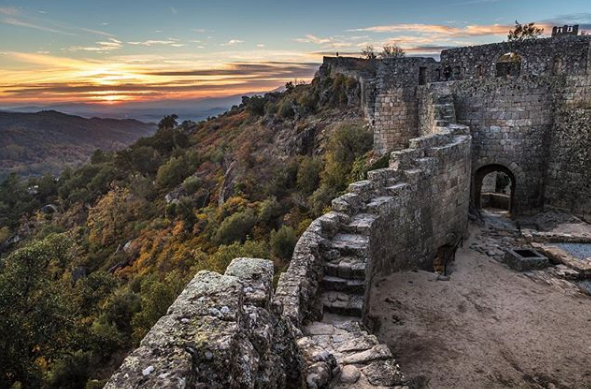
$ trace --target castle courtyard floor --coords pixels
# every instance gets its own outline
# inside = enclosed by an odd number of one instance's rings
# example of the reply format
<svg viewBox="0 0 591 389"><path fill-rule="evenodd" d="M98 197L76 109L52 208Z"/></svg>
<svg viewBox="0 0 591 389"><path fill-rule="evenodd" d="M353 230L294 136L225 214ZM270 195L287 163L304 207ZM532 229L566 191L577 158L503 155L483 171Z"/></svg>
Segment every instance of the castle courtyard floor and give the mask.
<svg viewBox="0 0 591 389"><path fill-rule="evenodd" d="M511 270L494 258L494 253L482 254L472 249L483 237L483 228L472 224L469 239L458 252L449 281L438 281L436 274L424 271L397 273L377 281L372 293L370 317L376 322L375 334L390 347L406 376L413 380L414 388L451 389L528 388L591 389L591 297L581 294L570 282L559 280L547 282ZM499 234L496 239L511 239Z"/></svg>

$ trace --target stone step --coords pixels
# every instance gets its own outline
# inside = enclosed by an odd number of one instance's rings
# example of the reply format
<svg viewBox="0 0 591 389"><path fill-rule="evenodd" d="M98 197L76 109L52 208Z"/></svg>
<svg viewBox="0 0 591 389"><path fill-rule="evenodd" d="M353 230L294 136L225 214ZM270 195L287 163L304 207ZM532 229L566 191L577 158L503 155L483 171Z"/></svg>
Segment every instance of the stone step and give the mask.
<svg viewBox="0 0 591 389"><path fill-rule="evenodd" d="M393 203L393 197L389 196L383 196L377 197L372 199L366 206L366 212L379 215L387 211L387 210Z"/></svg>
<svg viewBox="0 0 591 389"><path fill-rule="evenodd" d="M353 294L363 294L365 290L365 280L361 279L346 279L341 277L329 276L325 276L322 281L322 286L324 290L329 291L334 291L345 292Z"/></svg>
<svg viewBox="0 0 591 389"><path fill-rule="evenodd" d="M408 190L411 188L410 184L406 183L399 183L394 185L393 185L386 188L386 190L389 194L393 196L397 196L401 194L403 191Z"/></svg>
<svg viewBox="0 0 591 389"><path fill-rule="evenodd" d="M363 309L363 295L351 294L335 291L327 291L322 293L322 301L325 312L335 313L347 316L352 316L361 317Z"/></svg>
<svg viewBox="0 0 591 389"><path fill-rule="evenodd" d="M361 213L354 216L351 220L349 224L343 226L343 230L350 233L354 233L366 235L369 235L372 223L377 219L376 215L365 213Z"/></svg>
<svg viewBox="0 0 591 389"><path fill-rule="evenodd" d="M333 237L330 244L332 248L338 250L344 256L350 255L357 256L363 258L368 258L369 241L369 237L364 235L354 234L339 233Z"/></svg>
<svg viewBox="0 0 591 389"><path fill-rule="evenodd" d="M357 257L342 257L329 262L325 266L325 274L329 276L345 278L346 279L355 279L364 280L365 278L367 264L365 260Z"/></svg>

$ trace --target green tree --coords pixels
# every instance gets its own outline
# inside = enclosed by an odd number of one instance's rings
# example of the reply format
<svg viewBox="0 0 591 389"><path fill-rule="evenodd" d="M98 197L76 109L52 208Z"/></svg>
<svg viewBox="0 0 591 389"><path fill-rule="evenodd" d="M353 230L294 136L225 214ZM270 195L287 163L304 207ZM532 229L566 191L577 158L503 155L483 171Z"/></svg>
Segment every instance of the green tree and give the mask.
<svg viewBox="0 0 591 389"><path fill-rule="evenodd" d="M167 309L171 305L182 290L185 285L185 280L176 272L172 272L163 280L158 279L158 275L152 275L145 278L141 283L141 311L136 314L133 318L132 323L134 330L134 337L136 341L140 340L158 320L162 316L166 313Z"/></svg>
<svg viewBox="0 0 591 389"><path fill-rule="evenodd" d="M285 99L287 100L282 101L279 107L278 112L279 116L283 118L292 118L295 114L295 112L293 108L293 102L289 99Z"/></svg>
<svg viewBox="0 0 591 389"><path fill-rule="evenodd" d="M160 129L173 129L177 127L178 126L178 122L177 121L178 117L175 113L171 115L166 116L159 122L158 127Z"/></svg>
<svg viewBox="0 0 591 389"><path fill-rule="evenodd" d="M157 185L162 188L171 188L182 183L185 178L190 174L189 167L188 163L184 157L173 157L166 163L159 168L157 173L156 180Z"/></svg>
<svg viewBox="0 0 591 389"><path fill-rule="evenodd" d="M253 115L258 116L264 115L265 111L265 106L268 100L263 96L256 95L249 98L245 96L243 98L243 102L246 106L247 111Z"/></svg>
<svg viewBox="0 0 591 389"><path fill-rule="evenodd" d="M298 188L308 195L314 192L318 187L320 180L320 174L322 170L322 163L319 158L311 157L304 157L300 162L298 171L297 176L297 184Z"/></svg>
<svg viewBox="0 0 591 389"><path fill-rule="evenodd" d="M102 150L98 149L96 149L92 154L90 159L90 163L93 164L99 164L104 163L108 161L108 157L107 156Z"/></svg>
<svg viewBox="0 0 591 389"><path fill-rule="evenodd" d="M325 167L323 174L323 183L332 187L339 191L344 190L349 182L349 177L355 160L372 149L373 137L371 133L360 126L352 125L341 125L331 136L329 140Z"/></svg>
<svg viewBox="0 0 591 389"><path fill-rule="evenodd" d="M224 219L216 232L214 240L219 244L229 244L236 241L244 241L251 232L256 222L256 217L253 210L249 208L241 212L238 212Z"/></svg>
<svg viewBox="0 0 591 389"><path fill-rule="evenodd" d="M508 41L513 42L518 42L526 40L535 39L542 35L544 29L536 26L534 22L531 23L521 24L516 20L514 29L509 31L508 37Z"/></svg>
<svg viewBox="0 0 591 389"><path fill-rule="evenodd" d="M270 245L272 254L282 259L290 259L293 253L296 244L298 239L297 235L294 229L290 227L286 226L282 226L278 231L272 231L270 237Z"/></svg>
<svg viewBox="0 0 591 389"><path fill-rule="evenodd" d="M63 272L72 259L70 254L72 243L65 235L52 234L42 240L31 243L9 255L4 261L0 275L0 351L0 387L10 387L18 382L24 387L41 387L41 367L38 362L41 359L50 361L61 356L70 349L72 339L74 335L74 316L75 312L70 288L67 283L59 282Z"/></svg>
<svg viewBox="0 0 591 389"><path fill-rule="evenodd" d="M128 160L132 168L137 171L144 174L154 174L158 169L161 163L160 157L157 151L153 148L149 146L141 146L135 147L125 151L125 156Z"/></svg>
<svg viewBox="0 0 591 389"><path fill-rule="evenodd" d="M183 181L182 185L183 189L187 192L188 195L192 195L200 189L202 185L202 182L200 178L196 176L189 176Z"/></svg>

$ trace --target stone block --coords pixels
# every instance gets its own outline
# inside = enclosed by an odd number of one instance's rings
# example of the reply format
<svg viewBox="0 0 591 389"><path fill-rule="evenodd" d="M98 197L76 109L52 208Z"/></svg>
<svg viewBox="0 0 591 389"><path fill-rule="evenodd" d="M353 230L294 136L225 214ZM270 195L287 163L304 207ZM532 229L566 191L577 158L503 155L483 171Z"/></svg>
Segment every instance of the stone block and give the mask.
<svg viewBox="0 0 591 389"><path fill-rule="evenodd" d="M504 262L511 268L518 271L526 271L545 268L545 267L549 266L549 261L547 257L532 249L507 249L505 253Z"/></svg>

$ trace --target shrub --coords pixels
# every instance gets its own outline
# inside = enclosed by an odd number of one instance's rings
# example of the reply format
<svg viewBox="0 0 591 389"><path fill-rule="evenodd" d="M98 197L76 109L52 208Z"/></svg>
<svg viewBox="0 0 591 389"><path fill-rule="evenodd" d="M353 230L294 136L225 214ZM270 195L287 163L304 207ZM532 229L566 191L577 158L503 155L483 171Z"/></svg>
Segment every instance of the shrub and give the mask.
<svg viewBox="0 0 591 389"><path fill-rule="evenodd" d="M229 244L238 241L245 241L246 237L252 230L256 222L256 217L252 209L247 209L244 211L236 213L228 217L222 222L217 231L214 238L215 242L219 244Z"/></svg>
<svg viewBox="0 0 591 389"><path fill-rule="evenodd" d="M186 161L183 157L173 157L166 163L159 168L156 178L156 182L159 187L164 188L171 188L181 183L185 177L189 174L189 167Z"/></svg>
<svg viewBox="0 0 591 389"><path fill-rule="evenodd" d="M192 228L192 227L197 220L194 211L194 205L191 199L187 197L182 197L177 204L176 209L176 216L185 223L185 228L188 229Z"/></svg>
<svg viewBox="0 0 591 389"><path fill-rule="evenodd" d="M304 157L299 165L297 176L297 187L301 190L306 194L309 195L315 191L318 188L320 180L320 174L322 170L322 162L317 158Z"/></svg>
<svg viewBox="0 0 591 389"><path fill-rule="evenodd" d="M128 151L124 151L119 154L123 157L126 155L133 169L141 173L146 174L152 174L156 173L161 163L160 157L155 149L149 146L142 146L138 147L135 147Z"/></svg>
<svg viewBox="0 0 591 389"><path fill-rule="evenodd" d="M182 186L188 195L194 194L198 190L201 188L202 183L200 178L196 176L190 176L183 181Z"/></svg>
<svg viewBox="0 0 591 389"><path fill-rule="evenodd" d="M272 254L282 259L290 259L293 253L296 244L298 239L297 235L294 229L290 227L286 226L282 226L278 231L272 230L270 237L270 245Z"/></svg>
<svg viewBox="0 0 591 389"><path fill-rule="evenodd" d="M292 118L295 114L294 109L293 111L292 101L288 100L284 100L280 105L278 111L279 116L283 118Z"/></svg>
<svg viewBox="0 0 591 389"><path fill-rule="evenodd" d="M271 102L267 102L265 106L265 113L269 115L273 115L277 113L278 112L278 108L277 104Z"/></svg>
<svg viewBox="0 0 591 389"><path fill-rule="evenodd" d="M243 100L246 104L247 111L253 115L259 116L264 115L265 111L265 107L267 100L262 96L255 95L247 99Z"/></svg>
<svg viewBox="0 0 591 389"><path fill-rule="evenodd" d="M305 112L310 113L314 113L316 106L316 102L317 102L313 94L312 94L308 91L304 91L299 97L297 101L299 106L301 106Z"/></svg>
<svg viewBox="0 0 591 389"><path fill-rule="evenodd" d="M372 149L373 135L369 132L360 127L346 124L348 125L341 125L332 135L329 141L326 156L326 165L323 177L323 182L329 186L334 188L337 192L345 189L355 160L367 152Z"/></svg>
<svg viewBox="0 0 591 389"><path fill-rule="evenodd" d="M280 204L275 197L273 197L262 202L259 209L258 220L259 224L266 227L272 225L274 221L282 215L282 208Z"/></svg>
<svg viewBox="0 0 591 389"><path fill-rule="evenodd" d="M313 193L311 197L312 209L314 216L319 216L323 214L325 209L330 206L332 199L336 198L337 192L335 189L327 185L323 185Z"/></svg>

